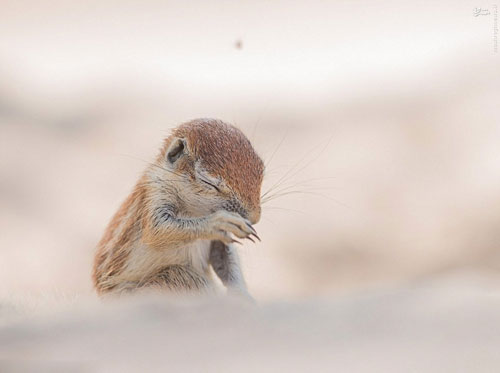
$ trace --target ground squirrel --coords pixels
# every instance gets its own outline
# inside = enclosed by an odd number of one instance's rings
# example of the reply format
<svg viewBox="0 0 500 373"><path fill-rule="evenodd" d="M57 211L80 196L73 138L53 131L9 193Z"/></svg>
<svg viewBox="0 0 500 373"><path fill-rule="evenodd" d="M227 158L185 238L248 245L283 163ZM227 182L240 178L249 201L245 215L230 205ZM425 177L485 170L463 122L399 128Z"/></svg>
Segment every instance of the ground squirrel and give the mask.
<svg viewBox="0 0 500 373"><path fill-rule="evenodd" d="M260 192L264 169L264 164L244 134L236 127L214 119L198 119L183 124L173 130L171 135L166 139L158 157L145 171L132 192L121 206L111 221L98 245L93 271L94 286L99 294L155 287L176 291L202 291L213 289L215 283L211 275L210 264L228 290L248 295L245 282L240 267L238 255L233 245L236 241L233 237L250 239L259 237L252 226L260 220Z"/></svg>

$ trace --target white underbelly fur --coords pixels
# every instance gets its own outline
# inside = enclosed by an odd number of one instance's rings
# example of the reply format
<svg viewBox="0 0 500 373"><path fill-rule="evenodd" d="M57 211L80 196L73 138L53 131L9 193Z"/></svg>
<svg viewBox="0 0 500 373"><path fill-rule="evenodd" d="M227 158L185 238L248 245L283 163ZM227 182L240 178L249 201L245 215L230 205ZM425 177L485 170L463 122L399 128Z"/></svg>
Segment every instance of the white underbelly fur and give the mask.
<svg viewBox="0 0 500 373"><path fill-rule="evenodd" d="M201 275L208 275L208 263L210 247L210 240L198 240L179 248L165 248L164 250L154 249L145 245L139 245L134 247L128 259L126 267L120 276L120 280L131 281L139 281L167 266L172 265L180 265L189 266Z"/></svg>

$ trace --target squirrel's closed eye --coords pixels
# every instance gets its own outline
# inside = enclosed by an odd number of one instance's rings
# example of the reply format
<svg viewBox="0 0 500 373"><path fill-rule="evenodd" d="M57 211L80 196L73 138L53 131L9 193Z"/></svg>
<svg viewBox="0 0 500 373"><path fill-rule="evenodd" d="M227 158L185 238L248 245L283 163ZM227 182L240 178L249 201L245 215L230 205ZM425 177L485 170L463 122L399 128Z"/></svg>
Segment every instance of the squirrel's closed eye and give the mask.
<svg viewBox="0 0 500 373"><path fill-rule="evenodd" d="M214 184L206 180L200 178L200 182L201 181L206 184L208 185L214 189L218 192L220 192L220 189Z"/></svg>

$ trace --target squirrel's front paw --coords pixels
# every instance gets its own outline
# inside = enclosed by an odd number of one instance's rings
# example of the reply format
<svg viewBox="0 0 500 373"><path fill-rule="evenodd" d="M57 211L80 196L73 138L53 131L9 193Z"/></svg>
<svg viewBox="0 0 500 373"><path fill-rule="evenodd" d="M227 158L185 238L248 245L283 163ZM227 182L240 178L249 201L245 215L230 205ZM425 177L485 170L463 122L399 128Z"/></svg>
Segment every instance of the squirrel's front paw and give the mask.
<svg viewBox="0 0 500 373"><path fill-rule="evenodd" d="M215 240L219 240L227 244L234 242L238 242L231 235L231 233L238 238L246 238L253 241L252 236L260 240L255 230L249 221L236 213L229 212L224 210L220 210L209 216L208 223L208 233L211 239Z"/></svg>

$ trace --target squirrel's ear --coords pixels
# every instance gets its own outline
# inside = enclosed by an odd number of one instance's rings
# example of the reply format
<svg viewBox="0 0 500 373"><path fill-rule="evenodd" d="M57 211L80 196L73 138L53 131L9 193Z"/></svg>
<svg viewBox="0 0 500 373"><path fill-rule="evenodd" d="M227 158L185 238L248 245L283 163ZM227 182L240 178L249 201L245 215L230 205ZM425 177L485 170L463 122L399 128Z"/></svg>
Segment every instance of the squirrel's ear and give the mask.
<svg viewBox="0 0 500 373"><path fill-rule="evenodd" d="M176 161L185 154L185 150L186 146L185 141L184 139L176 138L172 141L172 142L167 151L167 158L169 162L173 164Z"/></svg>

